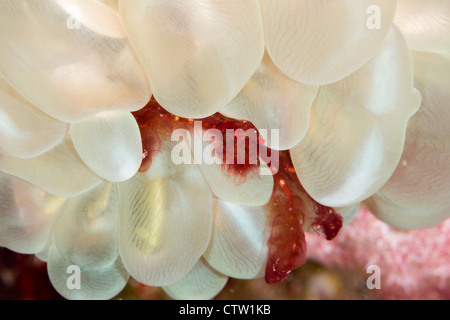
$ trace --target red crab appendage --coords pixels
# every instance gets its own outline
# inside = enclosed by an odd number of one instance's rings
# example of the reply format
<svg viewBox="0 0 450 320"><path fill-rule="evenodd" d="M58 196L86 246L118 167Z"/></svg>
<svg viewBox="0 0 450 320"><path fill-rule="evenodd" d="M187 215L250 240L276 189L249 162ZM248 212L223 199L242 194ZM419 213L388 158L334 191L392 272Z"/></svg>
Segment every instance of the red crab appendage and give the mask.
<svg viewBox="0 0 450 320"><path fill-rule="evenodd" d="M186 129L194 136L195 121L201 122L203 131L211 129L216 129L221 132L223 139L223 144L218 146L222 149L222 168L225 174L229 175L238 183L243 183L249 174L258 174L259 162L258 154L250 152L253 136L257 139L256 143L260 143L258 131L250 122L228 118L218 113L203 119L191 119L181 118L170 113L160 106L153 97L147 105L147 106L133 114L139 126L141 133L143 148L143 161L141 165L140 172L145 172L150 168L153 156L157 154L161 149L161 144L163 140L170 139L173 131L177 129ZM242 142L244 142L245 154L245 158L243 163L239 163L238 158ZM233 132L230 138L228 131Z"/></svg>
<svg viewBox="0 0 450 320"><path fill-rule="evenodd" d="M274 189L270 202L265 206L270 214L272 223L271 235L268 242L269 255L267 263L265 276L266 282L271 284L280 282L286 278L292 271L305 263L306 257L306 243L304 230L314 232L320 232L324 234L328 240L332 240L338 233L342 226L342 217L335 212L332 208L326 207L318 203L311 198L304 189L297 176L291 160L289 152L285 151L280 153L278 167L278 171L274 176Z"/></svg>
<svg viewBox="0 0 450 320"><path fill-rule="evenodd" d="M297 268L304 264L306 259L306 244L305 235L303 230L304 212L306 208L303 199L294 193L297 187L296 178L292 175L292 171L295 176L295 172L290 164L290 160L288 152L280 152L278 172L274 176L274 188L272 196L265 208L270 215L271 227L271 232L268 244L268 259L266 264L265 279L267 283L272 284L280 282L289 276L292 270Z"/></svg>

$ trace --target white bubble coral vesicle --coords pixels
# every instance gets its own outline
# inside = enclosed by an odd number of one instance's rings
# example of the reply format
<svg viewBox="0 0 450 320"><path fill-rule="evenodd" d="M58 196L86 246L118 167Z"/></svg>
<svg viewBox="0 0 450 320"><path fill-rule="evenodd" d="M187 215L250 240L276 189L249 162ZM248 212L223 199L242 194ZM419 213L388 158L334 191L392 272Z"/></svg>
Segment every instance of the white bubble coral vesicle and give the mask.
<svg viewBox="0 0 450 320"><path fill-rule="evenodd" d="M422 93L423 99L422 107L409 123L405 148L400 162L393 175L383 187L368 203L369 207L377 217L394 226L407 229L419 229L435 225L449 218L450 206L449 200L450 190L450 130L447 124L450 119L449 101L450 97L449 85L450 81L450 58L437 55L433 53L422 53L416 52L413 54L415 69L415 84Z"/></svg>
<svg viewBox="0 0 450 320"><path fill-rule="evenodd" d="M258 0L194 0L190 1L178 0L170 1L148 0L121 0L120 5L120 12L131 42L142 60L147 72L155 97L165 109L181 117L192 118L206 117L224 108L239 92L252 75L261 61L264 51L263 31Z"/></svg>
<svg viewBox="0 0 450 320"><path fill-rule="evenodd" d="M402 154L407 121L419 108L421 99L420 94L413 86L413 67L411 55L400 32L394 26L377 55L362 68L348 77L336 83L321 87L319 94L312 108L311 125L306 137L292 151L293 161L300 180L308 193L320 203L334 207L348 206L364 200L376 192L391 176Z"/></svg>
<svg viewBox="0 0 450 320"><path fill-rule="evenodd" d="M260 0L264 23L267 51L279 69L293 79L306 84L317 85L328 84L342 79L357 70L375 56L388 32L394 16L397 0L362 0L358 1L350 0L335 1L331 0L285 0L281 5L279 0ZM370 6L375 6L379 12L379 25L374 28L369 28Z"/></svg>
<svg viewBox="0 0 450 320"><path fill-rule="evenodd" d="M129 44L117 13L107 6L92 0L71 1L63 0L34 1L30 0L23 1L5 0L0 3L0 71L19 93L36 106L56 119L67 122L80 120L103 110L138 110L148 101L150 95L144 73ZM72 20L81 22L72 26L68 25ZM111 29L116 31L111 35Z"/></svg>

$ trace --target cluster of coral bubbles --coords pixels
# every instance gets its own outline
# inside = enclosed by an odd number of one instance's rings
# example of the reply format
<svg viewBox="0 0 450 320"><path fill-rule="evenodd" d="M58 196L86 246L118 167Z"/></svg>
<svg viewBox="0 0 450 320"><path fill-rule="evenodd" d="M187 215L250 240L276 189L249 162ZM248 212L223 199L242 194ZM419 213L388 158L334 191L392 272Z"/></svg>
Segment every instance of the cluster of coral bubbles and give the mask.
<svg viewBox="0 0 450 320"><path fill-rule="evenodd" d="M210 299L220 292L229 278L249 279L264 277L269 284L280 282L306 261L306 233L320 234L330 241L354 218L362 202L379 219L399 229L419 229L434 226L449 218L450 168L450 107L450 3L445 0L167 0L1 0L0 13L0 245L20 253L35 254L46 263L52 285L68 299L109 299L122 291L130 277L145 285L162 287L173 298ZM71 270L79 271L79 285L71 287Z"/></svg>

